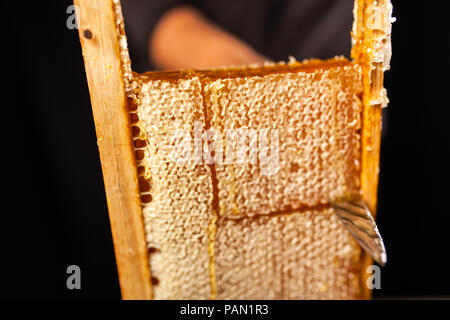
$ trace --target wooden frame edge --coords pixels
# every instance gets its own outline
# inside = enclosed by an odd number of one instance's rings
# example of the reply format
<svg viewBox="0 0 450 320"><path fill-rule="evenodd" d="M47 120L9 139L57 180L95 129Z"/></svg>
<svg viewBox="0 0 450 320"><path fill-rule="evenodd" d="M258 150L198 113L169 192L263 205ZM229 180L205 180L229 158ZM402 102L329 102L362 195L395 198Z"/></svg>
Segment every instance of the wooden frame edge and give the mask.
<svg viewBox="0 0 450 320"><path fill-rule="evenodd" d="M113 0L74 0L74 4L79 7L78 25L93 113L102 168L116 259L122 296L123 299L152 299L151 280L145 236L137 174L128 110L128 105L119 47L119 42Z"/></svg>
<svg viewBox="0 0 450 320"><path fill-rule="evenodd" d="M375 18L378 25L387 16L390 20L389 12L390 0L355 0L354 14L356 19L352 35L355 41L352 51L352 56L357 62L361 64L363 71L363 84L364 90L363 94L362 133L361 142L362 157L361 184L362 196L372 214L374 219L376 218L377 208L377 201L379 178L379 169L381 144L382 112L383 104L380 100L383 91L384 73L382 63L374 61L373 56L375 43L381 40L373 35L374 21L368 21ZM360 258L361 260L360 281L361 299L372 299L372 293L367 284L368 279L372 275L367 272L369 266L373 265L373 260L370 255L363 251ZM377 17L370 17L369 6L375 7L379 9ZM372 103L374 98L381 102ZM382 31L386 33L387 29Z"/></svg>

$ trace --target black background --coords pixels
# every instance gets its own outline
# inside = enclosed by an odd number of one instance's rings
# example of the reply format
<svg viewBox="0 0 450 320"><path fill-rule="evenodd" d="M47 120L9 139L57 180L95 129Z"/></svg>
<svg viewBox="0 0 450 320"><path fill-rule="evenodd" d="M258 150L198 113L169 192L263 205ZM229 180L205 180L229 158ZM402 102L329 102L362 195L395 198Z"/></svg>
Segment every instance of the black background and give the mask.
<svg viewBox="0 0 450 320"><path fill-rule="evenodd" d="M120 298L120 294L95 134L78 33L66 28L67 8L72 2L59 0L42 2L2 1L3 35L2 52L7 54L7 59L3 58L2 72L5 91L2 99L4 138L3 158L8 162L4 166L3 193L0 295L4 298L30 298L35 299L58 298ZM378 222L387 246L389 262L382 272L382 289L375 292L375 297L450 297L450 274L447 256L450 252L450 211L448 201L450 197L449 126L449 55L447 43L450 37L445 27L449 12L442 1L420 2L394 1L396 21L394 26L392 70L386 74L386 84L391 102L386 112L387 130L382 148ZM66 287L66 267L72 264L80 265L82 272L82 290L69 291Z"/></svg>

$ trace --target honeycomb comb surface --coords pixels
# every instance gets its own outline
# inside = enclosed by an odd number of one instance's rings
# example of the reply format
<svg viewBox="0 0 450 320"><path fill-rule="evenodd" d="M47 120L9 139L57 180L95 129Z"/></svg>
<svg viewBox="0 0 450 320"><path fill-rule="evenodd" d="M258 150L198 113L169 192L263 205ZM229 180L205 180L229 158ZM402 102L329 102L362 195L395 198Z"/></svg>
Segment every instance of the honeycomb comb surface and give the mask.
<svg viewBox="0 0 450 320"><path fill-rule="evenodd" d="M357 192L359 188L359 174L361 113L362 108L359 96L362 92L360 69L358 65L346 65L312 72L275 73L264 76L256 76L218 79L205 84L204 93L211 127L223 130L242 128L253 130L253 134L265 134L268 144L267 159L258 163L251 162L249 149L245 153L246 161L239 162L226 159L228 154L233 154L239 139L232 139L232 143L224 142L224 165L216 165L219 194L219 214L233 218L239 218L244 216L294 210L306 206L311 207L316 205L329 203L330 199L338 199ZM247 134L246 145L250 145L251 134Z"/></svg>
<svg viewBox="0 0 450 320"><path fill-rule="evenodd" d="M216 71L156 72L136 77L136 92L138 139L146 141L140 165L144 168L144 176L151 184L151 200L143 207L152 276L158 279L158 284L153 286L155 299L230 299L357 298L359 294L358 275L359 248L327 206L329 199L358 191L361 108L360 97L361 92L360 69L358 65L339 59L326 62L314 62L293 66L280 66L246 70ZM223 133L228 129L279 130L279 170L273 175L262 174L260 165L245 164L207 164L203 161L178 162L173 160L174 151L184 135L193 139L195 148L195 128L199 125L201 129L215 128ZM201 149L206 150L205 142L200 138Z"/></svg>
<svg viewBox="0 0 450 320"><path fill-rule="evenodd" d="M272 216L261 216L239 220L225 219L219 222L217 232L216 243L217 299L354 299L359 297L359 261L360 249L330 208L325 208Z"/></svg>
<svg viewBox="0 0 450 320"><path fill-rule="evenodd" d="M207 230L212 218L212 185L210 167L194 163L181 165L172 161L170 150L178 141L172 139L172 133L180 129L185 129L191 132L196 121L203 121L204 118L199 78L189 79L182 79L174 83L162 80L148 81L140 87L141 103L136 111L140 120L138 124L141 128L141 138L145 135L146 146L144 150L145 156L141 163L146 171L145 177L152 183L150 192L152 200L143 207L143 212L148 246L152 249L149 255L152 276L158 279L158 285L152 286L155 299L187 299L191 298L208 299L211 295L209 272L208 234Z"/></svg>

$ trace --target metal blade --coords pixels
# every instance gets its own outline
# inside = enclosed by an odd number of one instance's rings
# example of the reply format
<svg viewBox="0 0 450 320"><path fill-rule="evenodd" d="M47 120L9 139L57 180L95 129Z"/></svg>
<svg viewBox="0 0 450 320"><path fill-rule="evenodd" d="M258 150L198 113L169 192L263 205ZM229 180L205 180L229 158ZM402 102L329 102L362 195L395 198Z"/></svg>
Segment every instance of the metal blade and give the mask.
<svg viewBox="0 0 450 320"><path fill-rule="evenodd" d="M382 266L385 266L387 262L387 255L383 241L376 224L369 209L363 200L357 199L359 200L331 202L331 205L338 216L355 239L362 247L376 262Z"/></svg>

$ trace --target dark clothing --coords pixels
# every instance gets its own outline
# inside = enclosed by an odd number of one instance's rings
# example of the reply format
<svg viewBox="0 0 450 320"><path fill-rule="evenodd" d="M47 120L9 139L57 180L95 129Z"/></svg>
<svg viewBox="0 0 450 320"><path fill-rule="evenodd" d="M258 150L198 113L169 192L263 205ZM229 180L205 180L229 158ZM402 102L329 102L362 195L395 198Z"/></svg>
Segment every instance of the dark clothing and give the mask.
<svg viewBox="0 0 450 320"><path fill-rule="evenodd" d="M188 4L195 7L216 24L246 42L257 51L275 61L286 60L290 54L298 60L315 57L323 59L341 55L349 56L351 45L350 34L353 17L352 13L353 5L353 0L184 0L123 0L122 4L134 70L140 72L155 68L149 60L147 49L148 39L159 18L168 10L174 6L182 4Z"/></svg>

